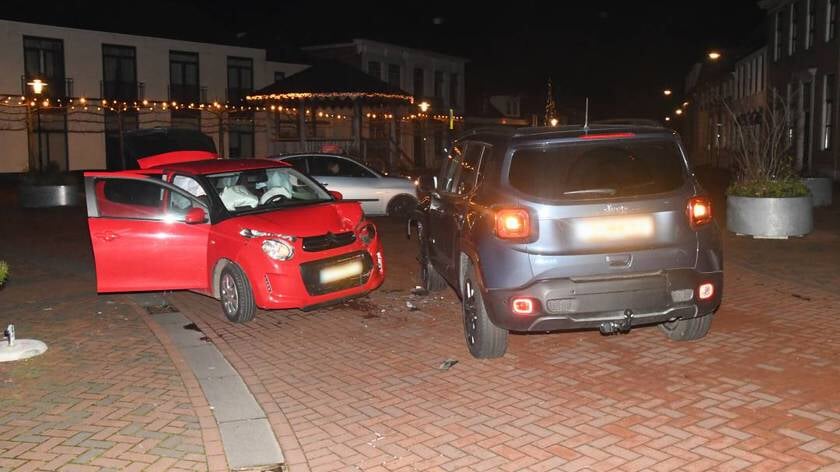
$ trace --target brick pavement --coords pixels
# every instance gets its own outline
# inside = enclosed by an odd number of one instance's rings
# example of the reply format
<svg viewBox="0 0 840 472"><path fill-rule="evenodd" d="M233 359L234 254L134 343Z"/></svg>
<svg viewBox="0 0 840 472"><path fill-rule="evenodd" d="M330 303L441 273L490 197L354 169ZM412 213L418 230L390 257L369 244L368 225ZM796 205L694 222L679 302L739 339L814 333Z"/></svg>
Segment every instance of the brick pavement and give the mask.
<svg viewBox="0 0 840 472"><path fill-rule="evenodd" d="M840 326L840 299L834 293L765 275L731 262L727 267L725 301L708 338L694 343L670 343L654 328L634 329L629 335L606 337L592 331L584 332L512 336L508 353L503 359L487 361L472 360L464 347L455 295L412 299L422 310L407 311L409 279L416 275L409 246L396 233L400 230L383 225L390 267L411 267L411 273L392 273L382 290L363 301L313 313L261 311L251 324L235 325L225 322L216 301L194 294L176 294L172 301L201 327L242 375L271 420L292 471L409 470L840 470ZM448 357L460 361L447 372L436 369Z"/></svg>
<svg viewBox="0 0 840 472"><path fill-rule="evenodd" d="M34 337L45 341L50 348L44 355L25 361L0 364L0 471L49 470L80 471L109 470L226 470L221 444L215 450L212 442L215 426L197 383L192 385L182 369L174 363L168 351L149 328L144 315L123 296L96 296L87 239L77 235L87 233L82 216L73 211L48 211L40 214L46 218L23 231L5 231L0 234L0 259L8 260L13 269L9 284L0 291L0 324L15 323L20 338ZM3 215L8 227L21 228L23 213L12 209ZM210 415L209 423L199 413Z"/></svg>

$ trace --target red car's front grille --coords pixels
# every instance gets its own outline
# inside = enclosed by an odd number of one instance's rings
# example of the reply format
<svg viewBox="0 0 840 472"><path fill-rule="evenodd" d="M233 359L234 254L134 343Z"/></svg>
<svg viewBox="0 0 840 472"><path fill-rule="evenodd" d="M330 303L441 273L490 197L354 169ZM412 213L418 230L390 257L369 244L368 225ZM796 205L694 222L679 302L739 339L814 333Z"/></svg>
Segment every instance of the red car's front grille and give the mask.
<svg viewBox="0 0 840 472"><path fill-rule="evenodd" d="M360 251L301 264L300 268L302 279L307 291L310 295L321 295L358 286L364 285L369 279L373 269L373 264L371 256L365 251ZM327 283L322 283L320 275L322 270L331 266L352 262L358 259L362 264L362 268L361 272L358 276L354 276Z"/></svg>
<svg viewBox="0 0 840 472"><path fill-rule="evenodd" d="M354 242L356 238L354 233L351 231L349 232L339 233L335 234L329 233L319 236L307 237L303 238L302 245L304 251L315 252L336 248L348 245Z"/></svg>

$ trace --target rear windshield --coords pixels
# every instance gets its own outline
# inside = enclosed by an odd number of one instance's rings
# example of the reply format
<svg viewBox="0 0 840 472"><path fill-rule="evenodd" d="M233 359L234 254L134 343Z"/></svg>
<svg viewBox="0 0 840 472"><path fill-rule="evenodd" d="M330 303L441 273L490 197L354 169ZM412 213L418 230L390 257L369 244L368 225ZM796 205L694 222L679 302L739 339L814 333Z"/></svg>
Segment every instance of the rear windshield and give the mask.
<svg viewBox="0 0 840 472"><path fill-rule="evenodd" d="M526 194L545 199L582 199L645 195L675 190L683 184L685 176L683 160L676 142L669 140L641 140L634 139L567 143L560 145L520 149L512 155L508 180L513 187Z"/></svg>

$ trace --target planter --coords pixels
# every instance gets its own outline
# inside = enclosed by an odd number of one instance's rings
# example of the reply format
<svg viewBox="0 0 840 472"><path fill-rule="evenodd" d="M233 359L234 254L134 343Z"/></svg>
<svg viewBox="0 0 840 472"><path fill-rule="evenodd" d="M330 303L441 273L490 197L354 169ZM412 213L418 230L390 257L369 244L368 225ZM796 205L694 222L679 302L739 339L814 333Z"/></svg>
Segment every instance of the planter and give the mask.
<svg viewBox="0 0 840 472"><path fill-rule="evenodd" d="M790 236L803 236L811 232L813 228L812 204L810 195L802 197L784 198L763 198L727 196L727 229L740 235L749 235L759 238L784 239Z"/></svg>
<svg viewBox="0 0 840 472"><path fill-rule="evenodd" d="M814 207L830 206L832 203L832 194L833 180L828 177L808 177L800 179L809 189L812 196L812 203Z"/></svg>
<svg viewBox="0 0 840 472"><path fill-rule="evenodd" d="M22 207L27 208L40 208L64 206L75 206L81 204L81 196L80 187L76 185L34 185L20 184L18 192L18 200Z"/></svg>

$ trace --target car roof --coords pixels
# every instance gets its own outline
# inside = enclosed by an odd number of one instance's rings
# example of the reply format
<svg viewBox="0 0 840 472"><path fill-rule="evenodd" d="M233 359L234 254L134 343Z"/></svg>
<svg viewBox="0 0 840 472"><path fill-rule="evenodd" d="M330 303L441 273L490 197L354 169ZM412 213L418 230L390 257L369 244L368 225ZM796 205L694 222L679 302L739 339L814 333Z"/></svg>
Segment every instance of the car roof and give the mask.
<svg viewBox="0 0 840 472"><path fill-rule="evenodd" d="M292 153L273 156L268 157L271 159L283 160L288 158L297 157L336 157L353 160L351 157L338 154L329 153L313 152L300 152L296 153Z"/></svg>
<svg viewBox="0 0 840 472"><path fill-rule="evenodd" d="M288 163L274 161L266 159L213 159L207 160L193 161L160 166L159 168L168 171L182 172L202 175L246 170L285 167L291 167Z"/></svg>
<svg viewBox="0 0 840 472"><path fill-rule="evenodd" d="M478 136L486 135L506 138L515 142L525 142L537 140L542 141L583 137L588 135L611 134L631 134L639 136L648 135L677 135L673 130L659 126L619 123L621 124L593 124L587 127L580 125L549 127L537 127L515 128L506 127L476 128L459 137L459 141Z"/></svg>

